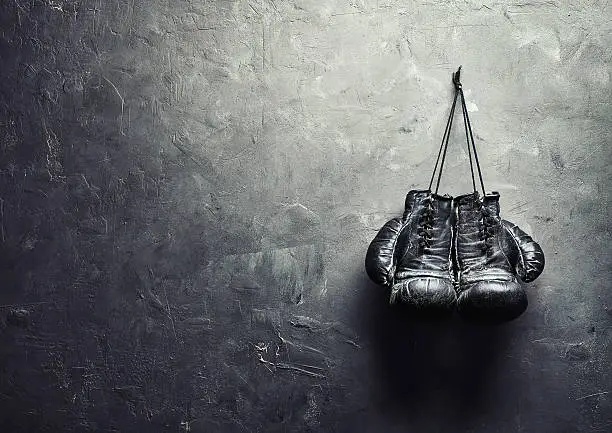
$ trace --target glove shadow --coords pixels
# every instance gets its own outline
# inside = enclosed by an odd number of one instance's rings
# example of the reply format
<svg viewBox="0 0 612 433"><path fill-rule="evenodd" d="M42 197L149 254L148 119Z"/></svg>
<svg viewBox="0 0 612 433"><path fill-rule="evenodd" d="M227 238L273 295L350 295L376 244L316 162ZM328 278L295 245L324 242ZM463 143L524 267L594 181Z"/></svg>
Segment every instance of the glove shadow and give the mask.
<svg viewBox="0 0 612 433"><path fill-rule="evenodd" d="M370 282L365 278L359 283L361 295L357 327L364 338L370 343L373 375L376 388L373 394L376 403L387 416L408 418L410 424L422 431L431 430L433 424L440 423L441 431L461 431L460 425L470 426L475 419L497 402L502 402L505 396L502 386L505 382L503 376L508 374L499 366L515 327L511 324L495 326L466 322L456 315L423 313L417 314L410 307L389 304L389 293L385 289Z"/></svg>

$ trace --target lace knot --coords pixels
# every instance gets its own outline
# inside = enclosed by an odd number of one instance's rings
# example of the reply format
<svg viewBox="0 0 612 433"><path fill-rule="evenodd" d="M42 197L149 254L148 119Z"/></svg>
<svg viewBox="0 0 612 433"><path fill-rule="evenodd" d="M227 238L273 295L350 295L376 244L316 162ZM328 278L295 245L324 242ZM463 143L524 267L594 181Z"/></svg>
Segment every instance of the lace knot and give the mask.
<svg viewBox="0 0 612 433"><path fill-rule="evenodd" d="M432 234L434 219L434 212L435 210L432 202L432 198L433 197L429 196L423 200L424 209L419 219L419 223L417 231L419 238L419 246L424 247L430 247L430 241L433 237L433 232Z"/></svg>

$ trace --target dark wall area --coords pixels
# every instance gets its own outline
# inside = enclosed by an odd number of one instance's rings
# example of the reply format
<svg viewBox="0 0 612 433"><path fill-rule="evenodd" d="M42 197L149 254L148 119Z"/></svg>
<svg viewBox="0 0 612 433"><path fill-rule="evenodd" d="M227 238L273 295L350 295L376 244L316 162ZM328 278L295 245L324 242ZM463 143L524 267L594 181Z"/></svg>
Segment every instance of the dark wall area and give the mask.
<svg viewBox="0 0 612 433"><path fill-rule="evenodd" d="M612 184L612 5L602 1L532 1L526 2L350 0L5 0L0 3L0 432L311 432L572 433L612 431L612 266L609 201ZM451 73L459 64L487 188L501 192L502 216L520 225L540 243L548 260L542 277L528 285L529 310L515 321L497 326L472 325L459 320L423 321L388 305L388 292L367 280L363 261L368 244L384 221L401 214L406 191L427 187L452 97ZM470 191L468 158L461 127L453 132L441 189L454 195Z"/></svg>

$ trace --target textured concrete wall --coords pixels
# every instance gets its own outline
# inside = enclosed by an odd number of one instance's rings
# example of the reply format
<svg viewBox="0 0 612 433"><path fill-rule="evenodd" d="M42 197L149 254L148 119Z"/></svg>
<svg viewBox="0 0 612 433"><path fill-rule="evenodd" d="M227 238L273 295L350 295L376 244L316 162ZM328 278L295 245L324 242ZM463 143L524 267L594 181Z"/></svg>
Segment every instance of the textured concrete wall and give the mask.
<svg viewBox="0 0 612 433"><path fill-rule="evenodd" d="M603 432L612 429L610 247L612 6L604 1L449 2L281 0L221 1L11 0L0 5L0 402L2 431L383 432ZM406 191L427 186L453 93L449 75L460 65L487 188L501 192L502 216L520 225L542 245L548 261L544 274L529 287L530 309L516 321L496 328L466 326L458 320L442 324L415 323L387 306L387 292L367 281L363 266L364 252L379 226L401 212ZM455 195L471 191L466 151L461 128L454 130L441 191Z"/></svg>

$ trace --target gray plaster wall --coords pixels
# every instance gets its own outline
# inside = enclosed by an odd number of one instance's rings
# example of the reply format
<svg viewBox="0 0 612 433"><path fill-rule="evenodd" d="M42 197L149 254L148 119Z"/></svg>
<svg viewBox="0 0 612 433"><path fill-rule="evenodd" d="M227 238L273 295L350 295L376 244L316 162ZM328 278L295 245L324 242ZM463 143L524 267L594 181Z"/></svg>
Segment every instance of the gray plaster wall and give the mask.
<svg viewBox="0 0 612 433"><path fill-rule="evenodd" d="M612 430L610 247L612 6L605 1L313 1L11 0L0 4L0 425L5 432L65 431L320 432L603 432ZM501 192L502 216L520 225L542 245L548 261L543 275L528 287L530 307L519 319L498 327L470 326L457 319L442 323L419 323L388 307L388 292L368 281L362 264L368 244L384 221L401 214L407 190L427 188L452 97L451 74L459 65L487 189ZM458 195L472 190L462 128L454 129L440 192Z"/></svg>

